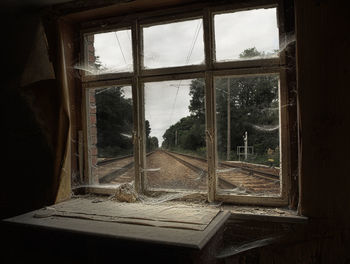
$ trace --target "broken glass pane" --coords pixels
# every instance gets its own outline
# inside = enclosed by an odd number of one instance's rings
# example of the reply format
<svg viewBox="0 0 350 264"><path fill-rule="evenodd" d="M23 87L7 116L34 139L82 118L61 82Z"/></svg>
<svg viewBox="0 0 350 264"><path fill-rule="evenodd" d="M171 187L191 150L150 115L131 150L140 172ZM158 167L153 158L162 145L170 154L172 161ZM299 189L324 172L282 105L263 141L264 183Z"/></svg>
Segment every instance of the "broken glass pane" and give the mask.
<svg viewBox="0 0 350 264"><path fill-rule="evenodd" d="M143 37L144 65L145 68L156 68L192 65L204 63L204 51L203 32L202 19L196 19L187 21L151 26L143 26Z"/></svg>
<svg viewBox="0 0 350 264"><path fill-rule="evenodd" d="M132 134L133 128L133 106L131 88L130 86L113 86L109 87L92 89L88 91L88 141L91 179L93 184L113 184L131 182L134 178L134 169L133 146Z"/></svg>
<svg viewBox="0 0 350 264"><path fill-rule="evenodd" d="M132 72L133 70L132 41L131 43L131 30L129 29L116 31L103 33L93 34L85 36L86 63L87 67L85 70L87 74L102 74L124 72Z"/></svg>
<svg viewBox="0 0 350 264"><path fill-rule="evenodd" d="M268 74L266 75L240 77L225 77L215 78L216 102L217 142L217 151L219 159L217 171L218 183L219 189L231 192L235 194L267 196L275 196L280 194L280 128L279 87L279 74Z"/></svg>
<svg viewBox="0 0 350 264"><path fill-rule="evenodd" d="M267 9L258 9L245 11L241 11L232 13L218 14L214 16L216 59L218 62L222 61L243 60L267 58L278 56L279 44L279 34L277 22L276 8L269 8Z"/></svg>
<svg viewBox="0 0 350 264"><path fill-rule="evenodd" d="M207 174L205 131L205 114L204 79L193 79L187 80L156 82L144 83L145 97L145 128L146 148L147 152L146 159L147 169L145 169L146 188L157 189L157 188L166 189L206 190Z"/></svg>

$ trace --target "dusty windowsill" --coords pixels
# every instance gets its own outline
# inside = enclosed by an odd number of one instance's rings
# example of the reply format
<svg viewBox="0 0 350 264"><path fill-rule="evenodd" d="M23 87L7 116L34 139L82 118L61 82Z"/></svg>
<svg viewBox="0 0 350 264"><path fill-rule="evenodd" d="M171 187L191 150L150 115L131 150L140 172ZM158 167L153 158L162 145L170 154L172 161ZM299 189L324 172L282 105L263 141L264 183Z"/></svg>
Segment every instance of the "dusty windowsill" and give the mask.
<svg viewBox="0 0 350 264"><path fill-rule="evenodd" d="M224 225L229 217L230 213L219 209L207 207L202 209L200 206L176 202L171 203L169 207L168 203L156 204L143 204L142 202L128 203L122 203L109 198L105 196L87 195L81 195L60 203L7 219L2 220L4 223L15 227L19 225L44 230L72 233L71 232L92 236L99 236L126 241L139 241L143 243L147 243L192 249L203 249L205 245L209 242Z"/></svg>
<svg viewBox="0 0 350 264"><path fill-rule="evenodd" d="M275 222L298 223L306 223L308 219L307 217L298 215L296 211L285 208L276 208L256 206L252 206L230 205L222 205L222 209L226 211L231 211L231 218L238 219L251 220L262 221Z"/></svg>
<svg viewBox="0 0 350 264"><path fill-rule="evenodd" d="M303 216L298 215L297 211L286 208L278 207L249 206L241 205L224 204L220 203L216 204L212 204L205 202L206 196L205 194L195 194L194 196L187 195L185 199L175 196L169 198L171 199L164 199L164 201L155 199L153 203L157 204L161 203L171 205L178 204L193 205L214 208L219 208L223 211L229 211L231 214L231 219L236 219L275 222L298 223L306 223L308 218ZM106 195L109 195L109 199L115 192L116 186L102 186L86 186L83 192L81 192L82 196L99 199L108 199ZM183 192L184 195L189 192Z"/></svg>

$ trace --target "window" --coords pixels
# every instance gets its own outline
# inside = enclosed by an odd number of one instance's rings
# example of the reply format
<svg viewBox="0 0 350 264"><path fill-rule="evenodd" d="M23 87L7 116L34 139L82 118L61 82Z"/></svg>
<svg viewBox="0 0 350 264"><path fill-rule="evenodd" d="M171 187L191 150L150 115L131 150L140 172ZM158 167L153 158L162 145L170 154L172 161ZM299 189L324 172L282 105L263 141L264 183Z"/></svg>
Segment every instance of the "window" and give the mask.
<svg viewBox="0 0 350 264"><path fill-rule="evenodd" d="M131 29L125 29L123 30L119 30L108 32L93 34L86 35L84 43L86 47L86 53L87 73L92 75L97 74L111 73L124 72L133 72L133 62L131 42Z"/></svg>
<svg viewBox="0 0 350 264"><path fill-rule="evenodd" d="M206 159L205 129L205 118L203 112L198 115L194 111L193 94L198 93L204 96L204 80L200 78L190 80L182 79L178 81L148 82L144 83L145 103L145 111L146 125L145 129L146 145L146 165L148 169L159 168L155 171L150 171L145 175L146 185L149 189L165 189L206 191L207 187L206 174L207 176L207 163L198 160L195 162L189 157L184 156L179 153ZM154 150L152 143L153 138L158 142L158 148L153 152L149 152ZM197 103L199 108L204 110L204 99ZM198 90L193 90L195 86Z"/></svg>
<svg viewBox="0 0 350 264"><path fill-rule="evenodd" d="M172 23L161 24L161 25L142 26L143 46L143 65L145 69L191 65L200 64L204 63L203 24L202 19L192 19L194 20L189 20Z"/></svg>
<svg viewBox="0 0 350 264"><path fill-rule="evenodd" d="M259 9L219 14L214 15L215 39L216 54L215 55L216 61L241 60L277 57L279 49L279 39L277 23L276 8L268 8L264 9Z"/></svg>
<svg viewBox="0 0 350 264"><path fill-rule="evenodd" d="M131 90L131 86L109 86L89 90L87 94L88 134L90 178L90 183L95 183L108 184L130 182L134 179L133 170L134 172L132 132L133 134L133 106Z"/></svg>
<svg viewBox="0 0 350 264"><path fill-rule="evenodd" d="M232 6L219 6L194 9L188 14L171 9L160 15L147 14L127 17L122 24L109 25L102 31L87 28L83 33L86 72L83 77L83 85L85 93L86 135L88 158L87 176L89 184L118 184L126 182L133 182L138 192L150 191L195 192L206 195L209 201L223 201L250 204L283 205L288 204L291 173L290 152L290 118L292 114L287 107L291 100L284 65L284 52L278 49L284 32L278 28L278 6L273 3L269 6L236 9Z"/></svg>

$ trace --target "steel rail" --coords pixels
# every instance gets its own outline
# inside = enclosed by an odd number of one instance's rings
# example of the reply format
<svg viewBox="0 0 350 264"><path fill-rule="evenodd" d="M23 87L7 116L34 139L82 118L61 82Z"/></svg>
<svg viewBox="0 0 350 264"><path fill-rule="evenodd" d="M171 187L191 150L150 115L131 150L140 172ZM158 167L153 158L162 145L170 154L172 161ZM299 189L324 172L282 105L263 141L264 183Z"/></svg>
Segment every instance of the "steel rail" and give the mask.
<svg viewBox="0 0 350 264"><path fill-rule="evenodd" d="M240 166L238 165L232 164L225 162L220 162L217 164L224 166L235 168L238 168L244 171L247 171L251 176L255 176L267 179L274 180L279 180L279 175L277 175L270 173L260 171L252 168ZM207 162L207 160L206 158L194 156L187 154L172 151L168 151L168 152L184 156L190 158L198 160L205 162Z"/></svg>

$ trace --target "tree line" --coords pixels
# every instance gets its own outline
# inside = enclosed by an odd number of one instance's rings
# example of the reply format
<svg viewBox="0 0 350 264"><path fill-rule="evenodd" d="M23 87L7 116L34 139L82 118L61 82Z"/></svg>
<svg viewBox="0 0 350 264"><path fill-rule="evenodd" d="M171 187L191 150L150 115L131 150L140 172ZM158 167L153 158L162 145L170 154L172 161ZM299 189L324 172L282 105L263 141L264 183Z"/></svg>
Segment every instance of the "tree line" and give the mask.
<svg viewBox="0 0 350 264"><path fill-rule="evenodd" d="M248 135L248 145L254 150L253 154L248 156L248 161L252 162L279 166L279 108L278 87L279 79L277 75L265 75L234 77L221 77L215 79L216 99L216 103L217 145L219 158L223 160L234 160L243 159L244 157L237 155L237 146L244 146L244 141L243 137L246 131ZM190 85L190 92L191 98L189 107L190 115L182 119L167 129L163 136L163 142L162 147L167 149L193 153L198 155L205 156L205 98L204 91L205 85L203 79L194 79ZM240 58L247 59L254 57L264 56L264 54L256 50L256 48L251 48L244 51L240 54ZM229 123L230 141L230 156L227 158L228 125ZM230 111L228 120L228 104Z"/></svg>
<svg viewBox="0 0 350 264"><path fill-rule="evenodd" d="M97 129L97 137L98 157L114 157L133 154L133 148L132 136L133 126L133 106L131 98L126 98L124 92L125 87L117 87L101 88L103 89L96 89L95 93L96 105L96 117L97 121L96 125ZM148 120L145 121L146 143L146 148L147 152L151 151L158 148L158 138L150 136L151 130L150 124Z"/></svg>
<svg viewBox="0 0 350 264"><path fill-rule="evenodd" d="M236 153L237 146L244 146L243 134L248 133L248 145L254 148L254 154L249 156L248 161L279 166L279 109L278 86L279 80L278 75L264 75L215 78L216 100L216 121L217 127L216 132L218 152L220 159L238 160L243 158ZM132 154L133 148L132 140L133 120L132 99L125 97L123 87L113 87L104 89L96 89L95 95L96 101L98 157L113 157L123 155ZM205 115L205 84L203 79L193 79L190 85L189 93L191 97L189 107L190 114L169 127L163 135L162 148L195 154L202 156L206 156ZM146 148L147 152L157 149L159 145L158 138L150 136L151 130L150 123L146 119L145 124ZM264 55L254 48L244 50L240 55L243 60ZM230 135L230 156L227 158L227 148L228 124ZM230 112L228 121L228 107Z"/></svg>

